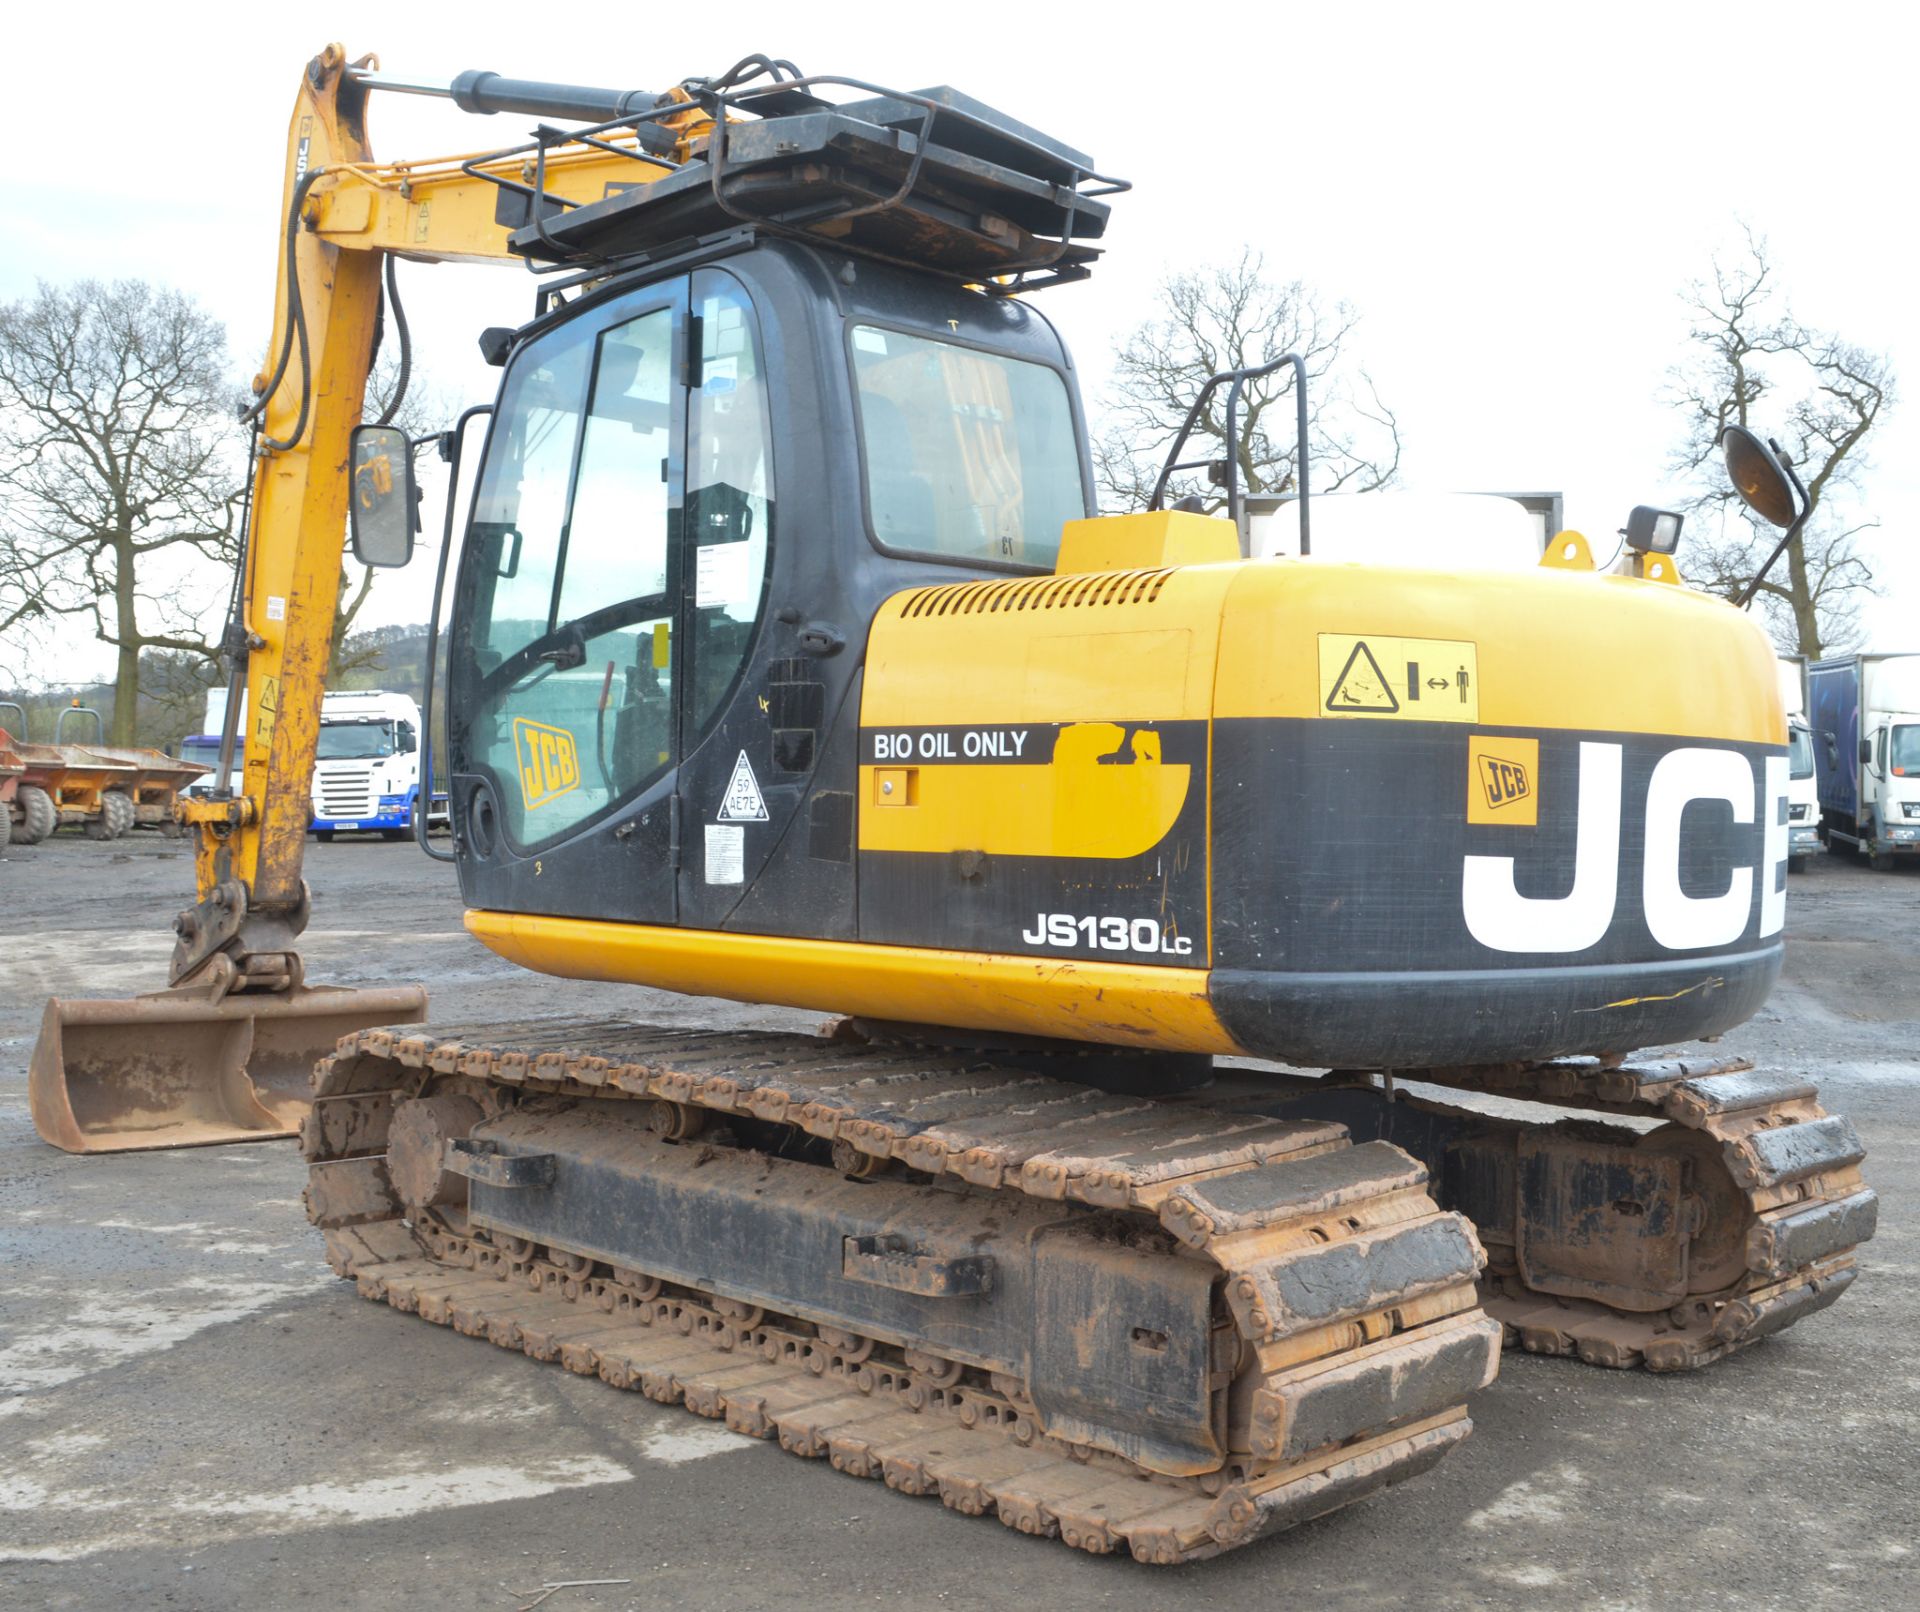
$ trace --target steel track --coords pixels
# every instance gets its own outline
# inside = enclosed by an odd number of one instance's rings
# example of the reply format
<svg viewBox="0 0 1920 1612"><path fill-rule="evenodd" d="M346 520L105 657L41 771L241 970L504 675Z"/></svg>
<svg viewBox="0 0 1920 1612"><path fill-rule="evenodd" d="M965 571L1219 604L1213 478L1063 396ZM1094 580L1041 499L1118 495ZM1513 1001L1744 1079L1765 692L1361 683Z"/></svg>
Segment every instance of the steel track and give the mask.
<svg viewBox="0 0 1920 1612"><path fill-rule="evenodd" d="M1353 1147L1338 1126L1223 1114L1126 1097L961 1058L860 1050L800 1036L678 1034L603 1021L545 1021L525 1025L361 1031L316 1071L316 1102L302 1139L311 1164L308 1211L326 1233L330 1263L370 1298L709 1416L859 1475L1085 1549L1167 1564L1210 1556L1326 1512L1431 1466L1471 1430L1462 1401L1493 1375L1501 1331L1477 1309L1473 1281L1483 1256L1466 1221L1431 1202L1422 1167L1387 1143ZM1125 1455L1127 1429L1060 1432L1042 1409L1050 1384L940 1356L912 1336L863 1337L810 1317L805 1292L776 1307L649 1277L643 1246L613 1262L592 1252L500 1234L454 1208L408 1208L396 1191L385 1152L395 1113L448 1092L480 1095L494 1125L529 1115L613 1131L642 1104L664 1138L701 1130L700 1147L750 1148L756 1125L814 1142L809 1175L864 1176L879 1170L968 1201L1038 1200L1133 1224L1168 1257L1209 1262L1224 1353L1216 1401L1223 1458L1212 1472L1158 1472Z"/></svg>

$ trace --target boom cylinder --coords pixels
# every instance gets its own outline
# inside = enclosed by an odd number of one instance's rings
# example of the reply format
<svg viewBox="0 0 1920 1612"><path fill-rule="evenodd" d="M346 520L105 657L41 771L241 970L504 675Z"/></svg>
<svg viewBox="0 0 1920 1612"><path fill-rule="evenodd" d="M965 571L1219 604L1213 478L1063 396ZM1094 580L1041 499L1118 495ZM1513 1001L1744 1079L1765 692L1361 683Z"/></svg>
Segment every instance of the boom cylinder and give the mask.
<svg viewBox="0 0 1920 1612"><path fill-rule="evenodd" d="M647 90L621 90L505 77L492 71L472 70L458 74L449 84L426 83L365 71L351 75L362 88L449 98L464 112L489 115L502 112L603 123L626 116L643 116L660 104L661 97ZM643 147L661 153L673 149L677 137L658 125L641 122L636 129Z"/></svg>

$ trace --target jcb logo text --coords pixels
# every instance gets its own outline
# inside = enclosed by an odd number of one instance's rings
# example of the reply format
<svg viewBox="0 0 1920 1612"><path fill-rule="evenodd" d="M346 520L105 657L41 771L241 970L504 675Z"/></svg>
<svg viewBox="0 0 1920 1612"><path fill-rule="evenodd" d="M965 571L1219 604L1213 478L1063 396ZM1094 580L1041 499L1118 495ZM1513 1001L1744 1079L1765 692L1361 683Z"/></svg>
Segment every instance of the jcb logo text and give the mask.
<svg viewBox="0 0 1920 1612"><path fill-rule="evenodd" d="M517 760L523 798L528 809L537 808L578 788L580 777L576 743L570 731L517 717L513 724Z"/></svg>
<svg viewBox="0 0 1920 1612"><path fill-rule="evenodd" d="M1514 856L1466 854L1462 874L1462 901L1467 928L1482 945L1504 953L1576 954L1600 944L1614 923L1622 880L1634 877L1622 860L1623 822L1629 812L1642 814L1644 851L1638 872L1644 922L1658 946L1677 953L1733 945L1748 931L1758 879L1758 939L1775 935L1784 927L1787 763L1783 755L1752 759L1737 751L1706 747L1676 747L1654 763L1643 794L1623 788L1623 749L1619 743L1580 743L1572 887L1563 895L1520 895ZM1725 805L1734 826L1753 825L1734 842L1748 847L1744 861L1737 850L1718 890L1683 886L1683 826L1694 803ZM1521 790L1507 799L1522 800L1531 780L1507 764L1491 767L1481 758L1480 778L1490 807L1497 791ZM1550 778L1542 784L1563 791L1567 785Z"/></svg>

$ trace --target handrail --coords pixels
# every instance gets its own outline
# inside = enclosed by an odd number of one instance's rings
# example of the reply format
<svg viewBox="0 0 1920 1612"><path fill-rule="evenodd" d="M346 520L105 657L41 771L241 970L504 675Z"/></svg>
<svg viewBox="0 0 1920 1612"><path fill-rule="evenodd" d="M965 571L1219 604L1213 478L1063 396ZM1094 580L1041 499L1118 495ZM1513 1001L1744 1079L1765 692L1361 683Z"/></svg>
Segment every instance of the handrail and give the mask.
<svg viewBox="0 0 1920 1612"><path fill-rule="evenodd" d="M105 739L104 718L98 709L74 704L62 709L56 719L54 733L54 744L62 743L66 720L73 715L91 715L95 721L96 727L93 743L102 743Z"/></svg>
<svg viewBox="0 0 1920 1612"><path fill-rule="evenodd" d="M1217 386L1229 382L1226 422L1226 485L1229 517L1238 531L1242 526L1244 502L1239 485L1237 416L1241 391L1245 383L1263 378L1287 364L1295 371L1297 447L1295 472L1299 507L1300 555L1310 554L1309 495L1309 421L1306 397L1306 367L1302 356L1289 353L1263 365L1215 373L1203 386L1171 446L1149 502L1149 510L1160 510L1168 482L1176 471L1191 469L1211 469L1220 461L1207 460L1178 462L1178 456Z"/></svg>

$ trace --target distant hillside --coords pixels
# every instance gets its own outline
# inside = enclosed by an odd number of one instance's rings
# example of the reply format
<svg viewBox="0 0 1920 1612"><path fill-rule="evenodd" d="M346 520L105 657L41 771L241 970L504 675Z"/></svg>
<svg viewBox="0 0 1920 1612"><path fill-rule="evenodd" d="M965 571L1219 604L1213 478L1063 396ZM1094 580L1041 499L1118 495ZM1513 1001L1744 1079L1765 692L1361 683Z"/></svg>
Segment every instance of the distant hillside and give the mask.
<svg viewBox="0 0 1920 1612"><path fill-rule="evenodd" d="M141 658L140 707L136 722L136 743L177 754L181 738L203 731L207 690L220 680L220 672L201 656L172 652L150 652ZM421 699L424 692L427 631L424 625L378 627L348 637L343 652L343 670L336 684L341 689L383 689ZM76 705L100 711L104 724L112 724L113 690L109 683L89 682L28 690L0 688L0 702L12 702L25 712L24 733L17 715L0 703L0 727L36 744L54 742L61 711ZM59 735L67 742L85 744L101 736L91 717L83 714L67 719Z"/></svg>
<svg viewBox="0 0 1920 1612"><path fill-rule="evenodd" d="M382 689L421 699L425 691L427 630L423 624L378 627L348 636L343 648L341 673L333 686L342 690Z"/></svg>

